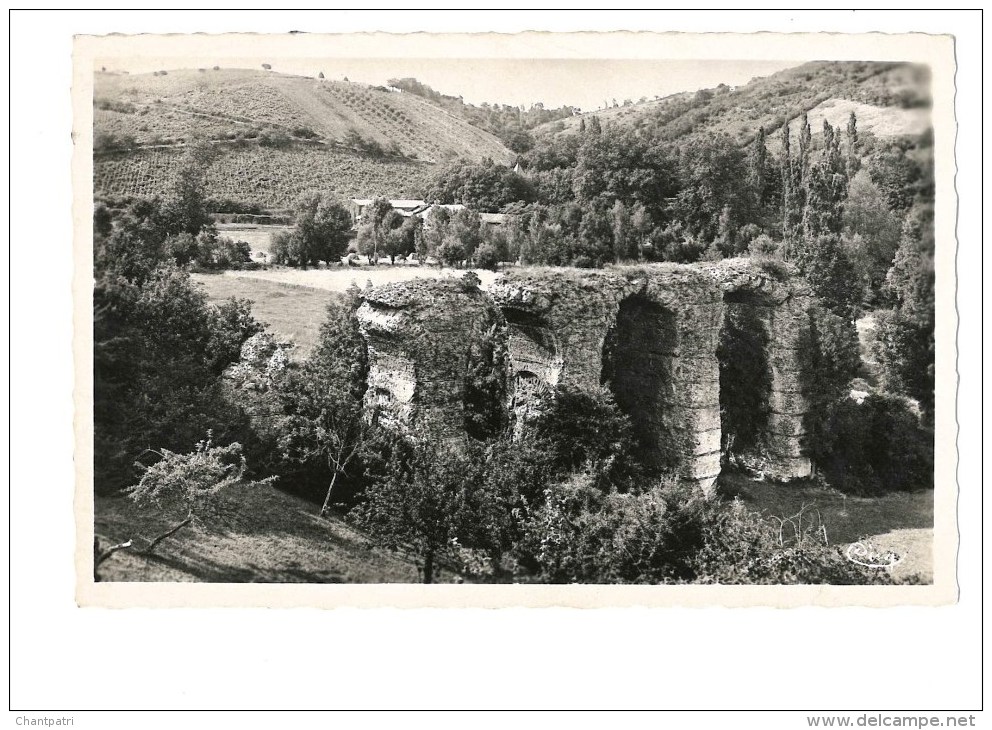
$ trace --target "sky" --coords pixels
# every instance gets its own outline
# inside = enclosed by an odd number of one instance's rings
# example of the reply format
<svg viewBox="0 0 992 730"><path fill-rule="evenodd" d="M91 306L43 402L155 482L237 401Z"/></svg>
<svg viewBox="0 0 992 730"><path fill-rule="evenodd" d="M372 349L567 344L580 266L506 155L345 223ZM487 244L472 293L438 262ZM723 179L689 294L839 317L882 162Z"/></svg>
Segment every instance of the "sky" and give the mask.
<svg viewBox="0 0 992 730"><path fill-rule="evenodd" d="M480 104L484 102L528 106L538 101L548 108L570 105L588 111L618 102L714 87L722 83L733 86L802 63L794 60L711 60L527 58L236 58L183 57L133 58L105 62L108 70L140 73L163 69L195 68L219 65L225 68L261 68L261 63L269 63L276 72L313 76L322 71L328 79L343 79L381 85L393 77L413 77L442 93L462 97L467 103Z"/></svg>

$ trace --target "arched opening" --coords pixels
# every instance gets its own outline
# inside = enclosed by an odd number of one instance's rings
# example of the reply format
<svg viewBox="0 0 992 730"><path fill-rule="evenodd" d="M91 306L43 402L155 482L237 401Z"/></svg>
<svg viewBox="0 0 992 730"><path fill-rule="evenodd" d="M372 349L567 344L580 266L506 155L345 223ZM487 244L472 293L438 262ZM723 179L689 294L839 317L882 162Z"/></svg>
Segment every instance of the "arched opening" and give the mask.
<svg viewBox="0 0 992 730"><path fill-rule="evenodd" d="M558 382L563 366L557 339L547 322L543 318L526 311L506 307L503 312L507 327L507 338L506 343L513 381L509 385L509 408L517 428L539 409L541 400Z"/></svg>
<svg viewBox="0 0 992 730"><path fill-rule="evenodd" d="M732 292L724 295L725 308L717 352L719 365L720 391L719 395L722 439L721 448L725 457L734 460L763 450L771 413L772 372L769 360L770 326L773 308L759 297L746 292Z"/></svg>
<svg viewBox="0 0 992 730"><path fill-rule="evenodd" d="M639 297L631 297L621 303L614 326L608 331L604 343L601 382L610 388L621 410L631 418L640 444L642 461L647 465L662 470L675 470L684 459L683 428L684 417L679 408L679 396L673 384L673 370L677 365L675 354L677 336L675 316L673 312L655 303Z"/></svg>

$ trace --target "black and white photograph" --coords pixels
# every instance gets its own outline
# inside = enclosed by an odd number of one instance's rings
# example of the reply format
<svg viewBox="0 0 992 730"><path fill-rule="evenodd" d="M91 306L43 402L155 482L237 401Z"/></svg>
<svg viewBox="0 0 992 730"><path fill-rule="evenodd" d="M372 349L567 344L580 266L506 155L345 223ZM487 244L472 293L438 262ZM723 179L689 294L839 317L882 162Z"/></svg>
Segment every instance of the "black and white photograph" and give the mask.
<svg viewBox="0 0 992 730"><path fill-rule="evenodd" d="M13 10L9 13L9 717L13 726L144 728L391 726L628 728L981 727L983 647L981 12L946 10L338 10Z"/></svg>
<svg viewBox="0 0 992 730"><path fill-rule="evenodd" d="M312 56L349 39L262 37L252 56L202 55L194 39L85 39L92 77L92 469L93 582L531 585L761 585L920 586L934 583L936 249L956 246L935 234L934 68L918 61L715 58L457 58L457 44L423 43L437 58ZM548 41L526 34L501 43L539 49Z"/></svg>

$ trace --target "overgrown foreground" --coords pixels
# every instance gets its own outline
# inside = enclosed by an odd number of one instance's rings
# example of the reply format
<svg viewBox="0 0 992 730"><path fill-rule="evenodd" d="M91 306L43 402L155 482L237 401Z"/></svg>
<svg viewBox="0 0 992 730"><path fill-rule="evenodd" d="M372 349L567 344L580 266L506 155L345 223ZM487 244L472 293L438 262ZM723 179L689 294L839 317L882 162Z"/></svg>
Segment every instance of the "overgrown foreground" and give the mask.
<svg viewBox="0 0 992 730"><path fill-rule="evenodd" d="M525 581L555 583L890 583L889 571L848 560L822 511L805 504L759 514L740 502L705 499L646 466L643 441L606 387L541 394L546 407L520 420L504 408L514 385L507 382L506 351L495 322L480 322L480 337L466 344L462 439L423 420L405 429L379 421L375 398L367 397L366 345L357 328L358 290L330 304L312 352L296 360L256 318L245 299L213 305L189 272L255 268L248 244L217 236L203 189L209 151L194 147L163 199L135 199L120 207L97 206L94 216L94 467L97 498L97 576L104 579ZM645 258L685 261L745 254L795 266L820 299L803 331L801 390L810 407L803 431L820 485L864 499L933 488L933 241L931 194L924 175L910 175L896 216L881 197L889 153L867 151L852 116L842 151L839 132L827 124L817 145L804 118L794 155L785 125L778 163L771 164L760 133L746 167L742 150L721 139L688 146L678 154L681 179L656 166L647 181L675 180L682 189L624 189L630 167L605 152L639 150L655 160L657 147L614 130L590 130L576 144L574 200L511 216L491 242L480 239L479 213L469 210L419 230L384 208L359 226L356 245L372 261L416 251L421 258L496 267L499 261L588 266ZM302 268L340 260L348 245L349 211L326 196L312 195L298 201L293 231L273 243L273 258ZM702 206L700 196L721 172L761 215L736 218L731 203ZM721 425L729 444L747 442L757 416L748 403L726 402ZM854 321L868 307L876 308L871 367L858 345ZM726 327L721 348L730 364L747 364L747 340ZM739 163L696 164L722 148ZM642 197L656 206L653 214L625 205ZM454 286L478 289L479 278L470 272ZM292 500L275 489L302 495L306 502ZM475 170L483 182L495 165ZM885 554L861 562L885 563Z"/></svg>
<svg viewBox="0 0 992 730"><path fill-rule="evenodd" d="M419 582L424 578L417 557L404 552L394 552L373 546L368 536L337 515L320 519L315 504L268 485L240 494L237 507L228 523L194 527L188 534L165 545L158 555L146 556L122 550L103 563L97 573L103 581L370 583ZM724 492L741 494L749 509L788 516L797 514L804 504L815 504L827 526L830 540L842 547L867 535L879 535L870 540L879 550L894 550L903 560L893 569L884 571L897 579L932 580L932 492L890 495L882 498L845 499L841 494L813 486L790 492L785 499L777 485L749 481L738 476L728 481ZM125 497L97 497L95 526L101 550L129 539L145 540L169 527L167 517L143 511ZM439 569L434 579L439 583L465 580L455 570ZM806 515L807 527L814 522L813 510Z"/></svg>

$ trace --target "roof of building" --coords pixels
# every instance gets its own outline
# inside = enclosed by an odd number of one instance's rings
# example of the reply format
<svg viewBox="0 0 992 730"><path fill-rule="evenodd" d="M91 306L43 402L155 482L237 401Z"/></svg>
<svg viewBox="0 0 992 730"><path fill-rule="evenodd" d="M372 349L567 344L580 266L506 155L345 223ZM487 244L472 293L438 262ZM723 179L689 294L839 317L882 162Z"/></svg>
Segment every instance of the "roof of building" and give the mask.
<svg viewBox="0 0 992 730"><path fill-rule="evenodd" d="M388 199L393 208L415 208L426 205L425 201L418 199ZM352 198L351 202L360 206L366 206L372 203L374 199L366 199Z"/></svg>

